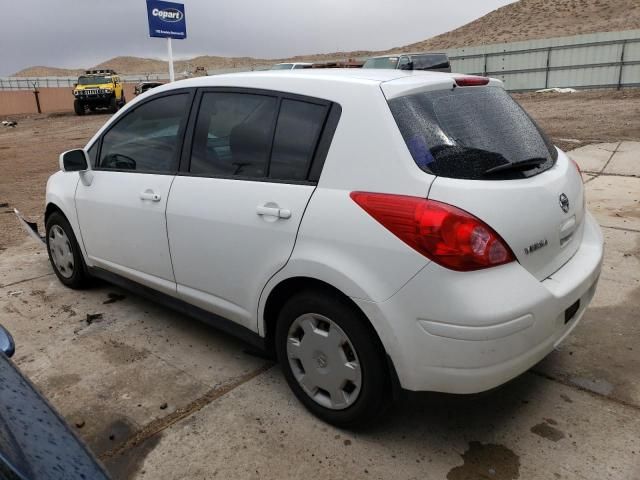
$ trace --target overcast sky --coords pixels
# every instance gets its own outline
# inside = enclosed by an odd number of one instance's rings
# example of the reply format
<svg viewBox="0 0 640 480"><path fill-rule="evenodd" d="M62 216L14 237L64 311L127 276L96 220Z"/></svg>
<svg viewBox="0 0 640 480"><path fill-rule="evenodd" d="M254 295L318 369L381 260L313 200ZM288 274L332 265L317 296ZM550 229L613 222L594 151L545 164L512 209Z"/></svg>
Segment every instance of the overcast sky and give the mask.
<svg viewBox="0 0 640 480"><path fill-rule="evenodd" d="M356 50L379 50L419 41L467 23L514 0L459 0L455 1L421 0L185 0L188 39L174 41L174 57L184 58L201 54L271 58L303 54ZM29 66L38 65L81 68L91 66L118 55L129 55L159 58L166 57L166 42L162 39L150 39L148 33L145 0L18 0L4 8L2 39L0 45L0 75L7 75Z"/></svg>

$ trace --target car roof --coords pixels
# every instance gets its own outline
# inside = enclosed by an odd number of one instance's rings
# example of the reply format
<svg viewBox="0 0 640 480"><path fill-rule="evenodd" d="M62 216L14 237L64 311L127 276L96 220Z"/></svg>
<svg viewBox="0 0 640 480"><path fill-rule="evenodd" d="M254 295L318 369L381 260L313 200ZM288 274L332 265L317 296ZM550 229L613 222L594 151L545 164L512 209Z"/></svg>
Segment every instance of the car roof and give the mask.
<svg viewBox="0 0 640 480"><path fill-rule="evenodd" d="M365 69L355 68L333 69L311 69L293 70L271 70L224 74L191 78L161 85L139 96L134 100L147 98L149 94L155 95L183 88L192 88L223 87L276 91L324 99L337 102L348 102L354 92L353 87L359 87L381 91L389 99L417 92L450 87L455 78L462 75L458 73L388 69ZM503 85L499 80L491 79L490 86Z"/></svg>
<svg viewBox="0 0 640 480"><path fill-rule="evenodd" d="M200 77L177 81L170 84L166 84L164 88L168 90L188 87L233 86L237 82L238 86L247 87L249 83L254 88L262 88L263 85L271 84L275 78L280 81L304 79L305 83L312 84L334 84L334 85L359 83L366 84L377 84L407 77L418 77L421 82L430 83L428 82L438 83L447 78L453 79L453 73L383 69L363 69L357 68L329 69L317 68L298 70L271 70L225 74Z"/></svg>

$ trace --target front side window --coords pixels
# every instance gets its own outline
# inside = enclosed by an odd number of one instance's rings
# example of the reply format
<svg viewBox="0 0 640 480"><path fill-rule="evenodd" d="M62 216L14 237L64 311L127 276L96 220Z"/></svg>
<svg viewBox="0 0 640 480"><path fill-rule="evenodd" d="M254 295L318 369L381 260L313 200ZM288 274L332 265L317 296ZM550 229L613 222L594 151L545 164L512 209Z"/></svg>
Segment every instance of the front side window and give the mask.
<svg viewBox="0 0 640 480"><path fill-rule="evenodd" d="M223 92L208 92L203 94L196 125L191 158L190 173L205 175L252 177L266 177L277 107L277 98L265 95Z"/></svg>
<svg viewBox="0 0 640 480"><path fill-rule="evenodd" d="M325 106L297 100L283 99L279 113L269 171L269 178L285 180L305 180L307 175L324 122L327 110Z"/></svg>
<svg viewBox="0 0 640 480"><path fill-rule="evenodd" d="M177 171L180 142L179 133L186 116L189 94L184 93L159 98L149 101L127 114L112 127L103 137L100 155L99 168L104 169L125 170L158 173L171 173Z"/></svg>

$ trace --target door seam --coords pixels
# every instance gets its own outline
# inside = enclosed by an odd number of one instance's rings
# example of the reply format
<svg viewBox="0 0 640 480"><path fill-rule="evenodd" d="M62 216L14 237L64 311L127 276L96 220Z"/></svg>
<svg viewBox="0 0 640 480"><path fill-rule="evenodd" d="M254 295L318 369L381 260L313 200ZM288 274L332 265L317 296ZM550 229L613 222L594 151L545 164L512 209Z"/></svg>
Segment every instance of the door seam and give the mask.
<svg viewBox="0 0 640 480"><path fill-rule="evenodd" d="M306 203L301 215L295 235L294 242L288 257L281 267L274 272L267 280L261 290L258 299L256 314L256 332L261 336L265 337L267 336L262 334L260 327L260 305L266 288L269 283L278 273L284 269L290 260L296 247L299 234L306 211L318 187L319 186L315 185Z"/></svg>
<svg viewBox="0 0 640 480"><path fill-rule="evenodd" d="M178 291L177 287L178 285L174 267L172 255L171 250L171 245L168 228L168 220L167 213L169 202L171 198L171 192L174 181L175 182L177 175L174 175L170 184L167 195L167 199L165 205L164 215L165 219L165 229L170 263L174 280L173 281L175 285L175 292L178 296Z"/></svg>

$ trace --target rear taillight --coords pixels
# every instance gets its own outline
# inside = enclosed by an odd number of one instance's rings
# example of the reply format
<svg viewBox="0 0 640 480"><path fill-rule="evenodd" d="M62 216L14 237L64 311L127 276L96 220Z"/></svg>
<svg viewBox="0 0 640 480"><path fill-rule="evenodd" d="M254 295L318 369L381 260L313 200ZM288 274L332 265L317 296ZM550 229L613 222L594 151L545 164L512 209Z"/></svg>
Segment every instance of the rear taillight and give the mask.
<svg viewBox="0 0 640 480"><path fill-rule="evenodd" d="M459 271L472 271L504 264L515 260L514 254L497 233L484 223L469 213L447 204L418 197L364 192L351 192L351 198L376 220L405 243L428 258L445 267Z"/></svg>
<svg viewBox="0 0 640 480"><path fill-rule="evenodd" d="M455 81L458 86L462 87L473 86L483 86L488 84L490 80L486 77L479 76L475 76L467 75L469 76L457 77L456 76Z"/></svg>

